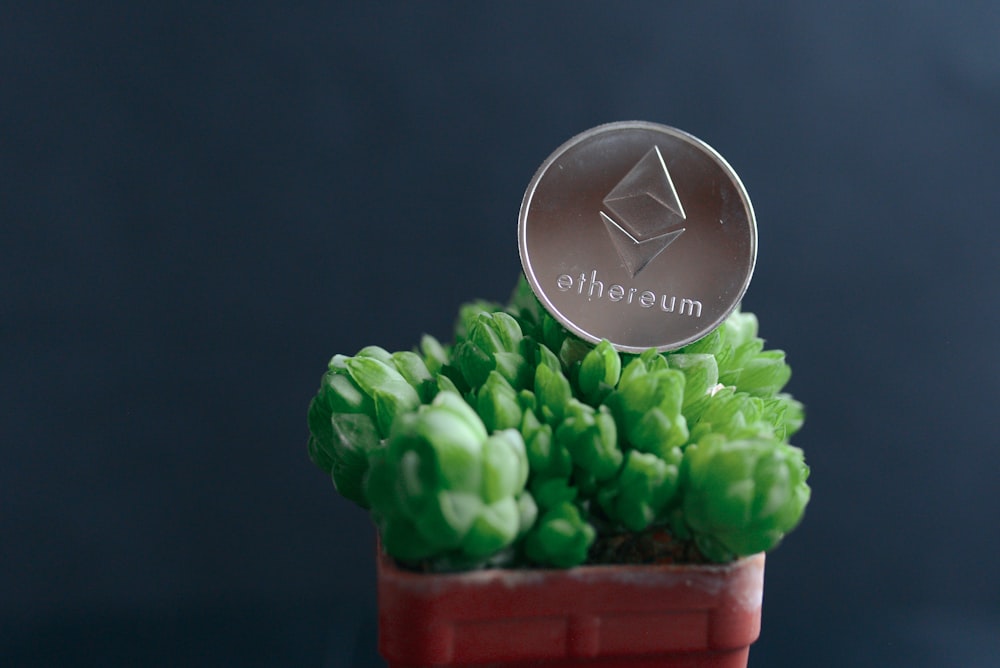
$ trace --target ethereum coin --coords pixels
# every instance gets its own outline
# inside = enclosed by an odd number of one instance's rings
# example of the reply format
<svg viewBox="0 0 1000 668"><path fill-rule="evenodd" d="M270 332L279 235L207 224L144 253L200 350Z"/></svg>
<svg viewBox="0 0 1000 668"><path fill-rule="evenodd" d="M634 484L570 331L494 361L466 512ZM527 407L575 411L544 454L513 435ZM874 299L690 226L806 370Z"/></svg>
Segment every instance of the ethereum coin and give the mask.
<svg viewBox="0 0 1000 668"><path fill-rule="evenodd" d="M717 152L695 137L674 128L646 122L620 122L598 126L567 141L543 163L526 190L519 216L519 252L526 277L543 306L571 332L594 343L607 338L619 351L638 352L650 348L673 350L699 339L717 327L738 304L747 289L755 265L757 245L755 217L747 193L735 172Z"/></svg>

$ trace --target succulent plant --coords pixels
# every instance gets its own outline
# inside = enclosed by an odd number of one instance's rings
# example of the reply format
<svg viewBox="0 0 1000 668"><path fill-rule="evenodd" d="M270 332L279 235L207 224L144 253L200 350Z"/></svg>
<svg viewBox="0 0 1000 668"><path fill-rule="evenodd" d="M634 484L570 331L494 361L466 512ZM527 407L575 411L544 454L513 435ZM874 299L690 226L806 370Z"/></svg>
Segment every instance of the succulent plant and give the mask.
<svg viewBox="0 0 1000 668"><path fill-rule="evenodd" d="M391 353L372 345L351 356L334 356L308 409L310 458L332 478L340 494L371 511L386 551L400 562L432 569L470 568L492 564L570 567L595 558L595 542L624 532L669 531L677 541L687 541L704 560L722 562L775 547L800 521L810 495L803 452L788 441L803 424L803 405L782 391L792 374L781 350L765 350L754 314L736 311L706 337L674 352L618 353L607 340L594 345L572 336L540 306L522 276L507 306L481 301L461 306L452 342L444 344L426 335L416 350Z"/></svg>

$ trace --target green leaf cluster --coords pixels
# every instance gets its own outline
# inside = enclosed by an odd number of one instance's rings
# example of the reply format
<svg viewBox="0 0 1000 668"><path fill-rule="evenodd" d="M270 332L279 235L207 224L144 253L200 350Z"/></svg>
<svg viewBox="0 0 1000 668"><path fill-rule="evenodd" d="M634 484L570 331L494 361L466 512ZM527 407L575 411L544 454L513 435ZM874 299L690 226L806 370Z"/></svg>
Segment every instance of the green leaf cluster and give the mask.
<svg viewBox="0 0 1000 668"><path fill-rule="evenodd" d="M369 346L352 357L337 355L330 362L309 408L309 454L345 497L371 510L386 550L397 559L435 568L467 568L490 563L568 567L584 563L595 540L601 535L665 527L678 536L693 540L708 559L721 562L775 547L800 521L810 494L803 452L788 442L803 424L803 405L783 391L792 373L781 350L766 350L754 315L737 311L706 337L672 353L619 354L607 340L593 345L570 334L541 307L522 277L506 306L480 301L460 307L452 341L446 344L426 335L415 350L395 353Z"/></svg>
<svg viewBox="0 0 1000 668"><path fill-rule="evenodd" d="M489 434L474 409L456 393L442 392L430 403L397 418L385 445L370 452L370 469L362 482L386 550L402 560L418 560L439 557L461 560L485 559L512 544L521 532L525 514L532 520L520 498L528 477L528 462L522 437L516 429L506 429Z"/></svg>

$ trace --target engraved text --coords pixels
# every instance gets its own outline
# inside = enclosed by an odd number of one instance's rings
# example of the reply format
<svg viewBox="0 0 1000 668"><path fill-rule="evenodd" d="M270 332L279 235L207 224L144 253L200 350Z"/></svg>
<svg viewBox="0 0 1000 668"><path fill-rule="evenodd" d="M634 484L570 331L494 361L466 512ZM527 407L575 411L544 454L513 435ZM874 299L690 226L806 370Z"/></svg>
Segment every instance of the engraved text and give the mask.
<svg viewBox="0 0 1000 668"><path fill-rule="evenodd" d="M665 294L658 295L650 290L640 290L635 287L628 287L618 284L611 284L606 287L603 281L599 279L596 270L591 270L589 277L586 272L573 276L564 273L556 278L556 287L562 292L573 292L584 297L589 301L600 300L605 297L612 302L630 304L649 309L656 308L667 313L675 313L701 318L703 305L699 300L685 297L679 298Z"/></svg>

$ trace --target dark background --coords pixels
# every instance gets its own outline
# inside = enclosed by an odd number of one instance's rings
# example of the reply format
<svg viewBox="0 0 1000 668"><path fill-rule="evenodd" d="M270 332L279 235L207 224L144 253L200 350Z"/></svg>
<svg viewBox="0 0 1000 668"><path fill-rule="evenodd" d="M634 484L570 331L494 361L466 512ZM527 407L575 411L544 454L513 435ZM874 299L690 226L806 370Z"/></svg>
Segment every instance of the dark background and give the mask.
<svg viewBox="0 0 1000 668"><path fill-rule="evenodd" d="M750 666L995 666L1000 650L998 434L1000 262L1000 18L995 3L824 3L658 3L390 4L176 2L108 4L3 3L0 26L0 664L20 666L376 666L372 529L364 513L342 500L306 456L305 410L329 356L371 343L405 350L424 332L447 338L458 303L476 297L504 299L517 276L516 217L524 189L540 162L568 137L604 121L638 119L680 126L717 148L741 175L755 205L761 239L757 270L743 307L757 313L770 346L786 349L795 372L790 389L809 406L807 426L796 438L812 467L813 498L802 527L769 557L762 633Z"/></svg>

